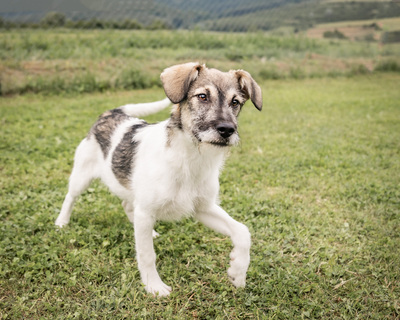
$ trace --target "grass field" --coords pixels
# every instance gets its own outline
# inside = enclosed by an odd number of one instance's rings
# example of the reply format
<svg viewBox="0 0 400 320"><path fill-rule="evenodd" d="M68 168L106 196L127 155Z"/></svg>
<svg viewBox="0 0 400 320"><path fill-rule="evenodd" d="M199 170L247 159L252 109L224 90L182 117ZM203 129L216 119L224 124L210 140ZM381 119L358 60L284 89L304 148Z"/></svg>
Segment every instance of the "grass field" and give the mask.
<svg viewBox="0 0 400 320"><path fill-rule="evenodd" d="M389 62L393 71L400 72L400 44L390 44L383 46L377 42L353 42L345 40L308 39L304 34L285 36L279 33L221 33L189 31L163 31L75 30L62 29L50 30L20 30L0 30L0 92L3 96L30 92L50 94L78 93L147 88L160 86L159 74L166 66L189 61L207 62L209 66L226 69L235 69L242 68L249 71L257 80L280 79L295 79L351 76L379 71Z"/></svg>
<svg viewBox="0 0 400 320"><path fill-rule="evenodd" d="M147 295L141 285L135 259L133 231L117 199L97 182L77 202L70 225L59 232L53 225L65 193L75 147L101 112L128 102L152 101L165 96L160 88L75 95L25 95L0 98L0 319L317 319L398 319L400 315L400 141L400 107L399 74L389 73L359 76L315 79L266 81L262 83L265 108L260 114L249 103L240 117L241 145L233 149L221 177L221 205L236 219L246 224L251 229L253 244L246 288L237 290L231 286L226 274L231 242L189 219L174 223L159 223L155 228L162 235L155 240L160 276L174 289L170 297L159 300ZM147 118L151 122L165 119L168 111Z"/></svg>

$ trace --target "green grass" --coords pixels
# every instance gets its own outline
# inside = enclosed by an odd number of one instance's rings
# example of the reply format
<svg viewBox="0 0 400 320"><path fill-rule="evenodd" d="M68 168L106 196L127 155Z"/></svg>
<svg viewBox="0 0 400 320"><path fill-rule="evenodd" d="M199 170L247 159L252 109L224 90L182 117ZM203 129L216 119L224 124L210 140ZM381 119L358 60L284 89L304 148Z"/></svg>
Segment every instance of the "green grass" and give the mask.
<svg viewBox="0 0 400 320"><path fill-rule="evenodd" d="M381 45L376 42L352 42L345 40L320 40L310 39L303 35L284 35L277 33L225 33L190 31L164 31L76 30L61 29L51 30L17 30L0 30L0 95L32 93L58 94L67 93L101 92L112 90L150 88L160 86L159 75L161 70L171 65L191 61L206 62L210 66L227 70L241 68L248 71L258 80L293 78L352 76L358 73L361 64L367 72L373 72L379 63L389 61L399 68L400 62L398 55L400 44Z"/></svg>
<svg viewBox="0 0 400 320"><path fill-rule="evenodd" d="M169 298L157 299L146 295L140 281L135 258L133 230L122 210L119 200L97 182L77 201L70 225L59 232L53 225L65 194L75 148L100 113L107 109L130 102L150 101L164 97L161 89L111 92L73 96L25 95L0 99L0 222L0 319L312 319L398 319L400 315L400 190L400 106L399 75L394 73L344 78L269 81L262 84L265 108L260 114L249 103L240 117L241 145L233 149L221 177L221 205L236 219L246 224L251 229L253 244L246 288L237 290L231 286L226 274L231 242L189 219L174 223L159 223L155 229L162 234L155 241L159 274L174 290ZM165 111L147 119L154 122L163 119L169 114Z"/></svg>

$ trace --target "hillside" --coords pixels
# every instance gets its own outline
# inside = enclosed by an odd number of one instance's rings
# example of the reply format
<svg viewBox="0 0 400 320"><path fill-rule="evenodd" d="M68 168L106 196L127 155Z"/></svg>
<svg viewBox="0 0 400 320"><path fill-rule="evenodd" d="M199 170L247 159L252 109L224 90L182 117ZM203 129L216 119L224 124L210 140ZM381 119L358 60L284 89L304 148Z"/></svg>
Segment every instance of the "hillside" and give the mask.
<svg viewBox="0 0 400 320"><path fill-rule="evenodd" d="M241 0L202 0L99 0L95 1L87 0L37 0L33 2L29 0L10 1L6 0L0 0L0 16L5 20L24 22L38 22L49 12L60 12L73 21L94 19L105 20L119 20L126 19L135 20L144 25L149 25L155 21L161 21L172 28L212 30L217 31L236 31L269 30L284 26L289 26L295 29L308 29L316 24L333 22L372 19L379 19L391 17L400 17L400 3L393 1L354 1L332 0L249 0L245 2Z"/></svg>
<svg viewBox="0 0 400 320"><path fill-rule="evenodd" d="M22 22L39 22L48 12L58 12L64 14L69 19L74 21L91 19L108 20L133 19L143 23L150 23L157 19L168 21L172 21L177 17L183 14L178 10L169 8L161 3L156 3L155 1L139 0L111 0L113 1L101 0L92 1L86 0L36 0L34 4L29 0L22 0L11 2L8 0L0 0L0 15L3 19Z"/></svg>
<svg viewBox="0 0 400 320"><path fill-rule="evenodd" d="M202 21L213 19L217 20L224 17L237 17L262 10L268 10L272 8L281 7L291 3L302 2L306 2L311 0L247 0L245 4L242 0L222 0L217 2L212 0L196 1L198 0L189 0L185 1L179 0L99 0L95 1L85 0L38 0L33 3L31 0L22 0L11 2L8 0L0 0L0 16L8 20L15 20L25 22L37 22L41 19L49 12L59 12L64 14L67 18L72 20L91 19L115 20L124 19L133 19L145 24L149 24L155 20L162 20L174 28L189 28Z"/></svg>
<svg viewBox="0 0 400 320"><path fill-rule="evenodd" d="M269 30L284 26L290 26L299 29L307 29L316 24L343 21L378 19L400 16L400 3L383 1L308 1L294 4L288 4L284 6L267 9L242 15L232 20L231 17L225 17L218 19L212 19L199 23L198 26L204 29L218 31L238 31L261 30Z"/></svg>

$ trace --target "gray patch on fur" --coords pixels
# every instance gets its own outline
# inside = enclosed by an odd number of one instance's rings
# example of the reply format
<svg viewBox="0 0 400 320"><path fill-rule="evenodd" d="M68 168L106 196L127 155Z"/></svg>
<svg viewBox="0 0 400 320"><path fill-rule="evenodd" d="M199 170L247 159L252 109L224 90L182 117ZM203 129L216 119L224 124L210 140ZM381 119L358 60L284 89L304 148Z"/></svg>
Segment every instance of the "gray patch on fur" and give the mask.
<svg viewBox="0 0 400 320"><path fill-rule="evenodd" d="M124 135L122 139L118 145L115 149L112 156L112 171L117 179L124 187L129 188L129 184L133 169L133 159L135 155L137 150L138 142L134 140L134 136L137 132L137 130L142 128L148 125L144 120L143 123L133 125Z"/></svg>
<svg viewBox="0 0 400 320"><path fill-rule="evenodd" d="M111 144L111 137L118 125L125 121L130 119L131 117L126 114L120 109L113 109L102 114L94 125L91 129L89 135L89 139L91 134L95 137L100 146L105 159L108 155Z"/></svg>

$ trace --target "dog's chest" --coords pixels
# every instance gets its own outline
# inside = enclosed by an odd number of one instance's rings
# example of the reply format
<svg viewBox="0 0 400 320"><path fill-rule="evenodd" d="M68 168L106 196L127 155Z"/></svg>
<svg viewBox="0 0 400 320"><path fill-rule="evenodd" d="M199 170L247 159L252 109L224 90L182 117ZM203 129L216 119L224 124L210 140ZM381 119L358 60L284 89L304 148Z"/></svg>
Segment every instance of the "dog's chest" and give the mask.
<svg viewBox="0 0 400 320"><path fill-rule="evenodd" d="M201 206L205 206L209 203L215 203L217 199L219 186L218 182L219 170L219 166L213 158L212 166L209 164L205 165L205 161L201 159L180 159L180 155L176 155L172 161L159 161L153 164L151 170L146 177L145 185L141 184L142 188L136 189L138 193L135 200L140 202L151 211L155 214L158 220L174 220L193 215ZM144 182L140 176L140 181ZM141 185L138 182L136 186Z"/></svg>
<svg viewBox="0 0 400 320"><path fill-rule="evenodd" d="M218 172L199 172L195 169L191 170L187 168L181 167L175 170L170 170L163 180L164 182L160 187L154 203L157 205L157 217L161 220L173 220L192 215L200 205L204 205L207 202L214 202L217 196L218 190Z"/></svg>
<svg viewBox="0 0 400 320"><path fill-rule="evenodd" d="M135 203L148 211L153 212L158 220L173 220L192 215L202 206L206 206L217 201L219 185L218 180L219 172L225 157L223 149L205 146L199 147L194 145L190 138L178 132L173 135L171 143L167 146L166 141L153 138L161 136L153 134L142 135L142 139L136 159L136 166L133 183Z"/></svg>

